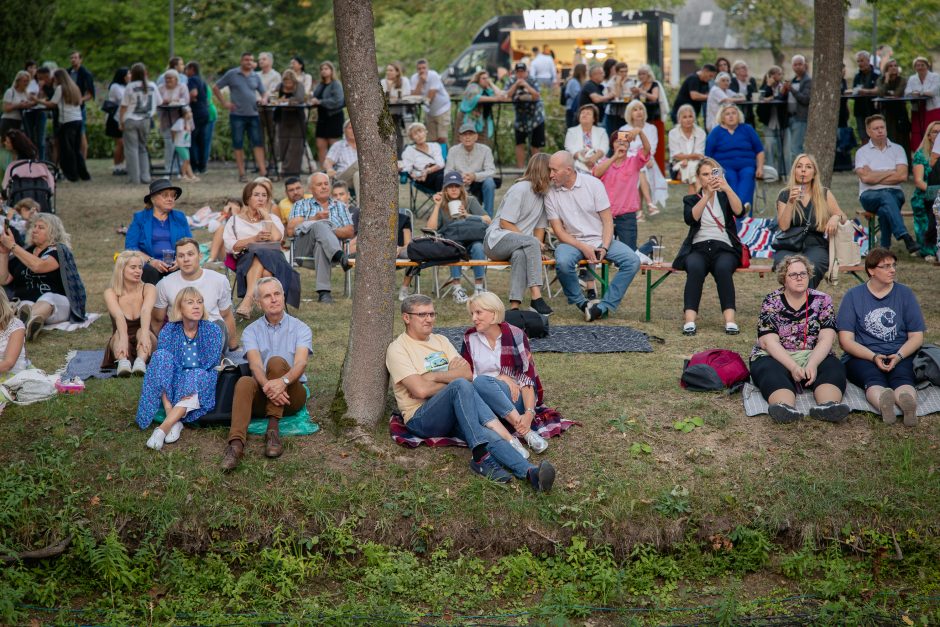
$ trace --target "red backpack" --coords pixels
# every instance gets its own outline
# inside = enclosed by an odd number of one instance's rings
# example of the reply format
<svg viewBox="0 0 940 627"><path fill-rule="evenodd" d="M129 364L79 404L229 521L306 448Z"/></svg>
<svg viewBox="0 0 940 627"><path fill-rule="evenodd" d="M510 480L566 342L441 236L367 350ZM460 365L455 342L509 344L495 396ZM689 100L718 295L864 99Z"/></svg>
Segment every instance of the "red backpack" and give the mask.
<svg viewBox="0 0 940 627"><path fill-rule="evenodd" d="M683 373L680 379L680 386L691 391L712 391L728 389L734 390L738 386L747 381L749 377L749 371L740 355L736 352L724 349L713 349L697 353L685 362Z"/></svg>

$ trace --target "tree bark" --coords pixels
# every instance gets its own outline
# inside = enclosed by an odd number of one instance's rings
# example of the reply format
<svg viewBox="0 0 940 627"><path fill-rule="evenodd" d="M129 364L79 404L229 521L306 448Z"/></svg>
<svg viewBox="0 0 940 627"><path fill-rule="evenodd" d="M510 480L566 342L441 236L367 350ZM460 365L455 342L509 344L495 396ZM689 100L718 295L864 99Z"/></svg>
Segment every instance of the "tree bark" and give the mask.
<svg viewBox="0 0 940 627"><path fill-rule="evenodd" d="M395 265L397 234L398 179L396 160L395 126L388 111L376 72L377 65L372 2L367 0L334 0L333 6L339 60L346 101L357 143L361 185L358 194L361 213L348 347L336 400L333 406L333 416L353 431L354 439L361 444L371 444L371 433L385 413L388 377L385 365L385 351L392 339L395 310L396 277Z"/></svg>
<svg viewBox="0 0 940 627"><path fill-rule="evenodd" d="M814 0L815 29L814 34L813 80L807 130L804 143L805 151L815 157L818 164L821 182L826 186L830 185L834 162L839 111L841 100L841 86L845 25L845 0Z"/></svg>

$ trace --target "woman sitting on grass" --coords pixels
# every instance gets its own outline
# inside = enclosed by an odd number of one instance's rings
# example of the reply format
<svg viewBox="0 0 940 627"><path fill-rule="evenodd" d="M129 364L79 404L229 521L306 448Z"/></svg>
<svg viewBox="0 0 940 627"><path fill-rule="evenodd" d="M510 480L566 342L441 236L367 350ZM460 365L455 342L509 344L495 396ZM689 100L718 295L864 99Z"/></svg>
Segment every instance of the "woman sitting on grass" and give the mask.
<svg viewBox="0 0 940 627"><path fill-rule="evenodd" d="M887 425L896 423L895 404L902 409L904 426L914 426L918 424L913 358L924 342L925 323L920 306L912 290L905 285L896 283L897 259L895 253L884 248L875 248L865 257L865 269L869 276L868 282L849 289L843 298L837 317L840 344L849 357L846 366L848 380L866 390L866 397L872 405L879 408L883 420Z"/></svg>
<svg viewBox="0 0 940 627"><path fill-rule="evenodd" d="M110 286L103 293L112 323L112 335L108 342L101 368L106 369L116 368L119 377L145 373L147 362L155 347L157 339L151 331L150 320L156 297L156 287L142 281L144 261L141 253L137 251L123 251L116 259Z"/></svg>
<svg viewBox="0 0 940 627"><path fill-rule="evenodd" d="M31 366L25 352L25 325L16 315L4 291L0 289L0 382Z"/></svg>
<svg viewBox="0 0 940 627"><path fill-rule="evenodd" d="M817 404L810 409L810 416L820 420L838 423L844 421L851 410L842 400L846 385L845 367L833 354L832 348L836 337L836 320L831 296L808 287L812 278L813 267L807 256L796 254L785 258L779 265L776 276L782 287L768 295L761 306L758 324L758 341L750 356L751 376L769 406L769 414L776 423L788 423L798 420L803 416L796 408L796 385L813 390Z"/></svg>
<svg viewBox="0 0 940 627"><path fill-rule="evenodd" d="M159 450L166 444L179 440L184 422L194 422L215 407L215 389L219 373L214 369L220 362L223 340L221 328L207 320L207 311L201 294L195 287L186 287L176 296L170 316L170 322L161 329L157 350L153 354L145 374L136 419L140 428L145 429L150 425L161 406L166 414L162 424L154 430L146 444L150 449Z"/></svg>
<svg viewBox="0 0 940 627"><path fill-rule="evenodd" d="M461 355L472 368L474 389L495 414L523 437L530 448L537 453L545 452L549 443L530 427L536 415L536 408L542 401L542 387L534 365L527 337L522 330L504 322L505 307L500 298L491 292L475 293L466 304L474 325L465 331ZM516 437L510 437L508 431L504 436L525 459L530 455Z"/></svg>

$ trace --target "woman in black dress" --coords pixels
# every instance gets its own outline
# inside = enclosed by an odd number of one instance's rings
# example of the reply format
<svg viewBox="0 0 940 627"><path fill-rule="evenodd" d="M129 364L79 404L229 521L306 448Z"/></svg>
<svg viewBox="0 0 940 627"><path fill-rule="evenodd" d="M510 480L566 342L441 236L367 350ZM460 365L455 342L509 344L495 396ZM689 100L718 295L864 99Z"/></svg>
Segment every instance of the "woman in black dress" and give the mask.
<svg viewBox="0 0 940 627"><path fill-rule="evenodd" d="M316 143L318 156L318 162L322 165L330 146L342 138L344 119L343 109L345 104L343 88L340 82L336 79L334 65L329 61L324 61L320 66L320 82L316 85L311 103L316 106L318 113L315 130Z"/></svg>

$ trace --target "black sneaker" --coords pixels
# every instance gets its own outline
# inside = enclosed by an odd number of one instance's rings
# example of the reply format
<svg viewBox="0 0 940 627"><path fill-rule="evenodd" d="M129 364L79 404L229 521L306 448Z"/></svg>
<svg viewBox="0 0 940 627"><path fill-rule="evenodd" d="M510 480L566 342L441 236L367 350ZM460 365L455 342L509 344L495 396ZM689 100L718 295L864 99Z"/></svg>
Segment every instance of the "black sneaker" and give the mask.
<svg viewBox="0 0 940 627"><path fill-rule="evenodd" d="M790 423L800 420L802 418L802 414L795 408L785 403L779 403L775 404L771 404L768 409L768 413L775 422L783 424Z"/></svg>
<svg viewBox="0 0 940 627"><path fill-rule="evenodd" d="M478 461L471 458L469 465L471 471L495 482L505 484L510 483L512 478L510 474L492 457L490 453L487 453Z"/></svg>
<svg viewBox="0 0 940 627"><path fill-rule="evenodd" d="M348 271L352 267L350 263L348 255L342 251L338 251L334 257L332 261L340 265L344 271Z"/></svg>
<svg viewBox="0 0 940 627"><path fill-rule="evenodd" d="M327 291L319 292L318 299L318 303L328 304L332 304L335 302L331 294L331 292Z"/></svg>
<svg viewBox="0 0 940 627"><path fill-rule="evenodd" d="M539 298L531 301L531 309L539 314L547 316L553 314L553 309L545 302L544 298Z"/></svg>
<svg viewBox="0 0 940 627"><path fill-rule="evenodd" d="M920 252L921 248L912 237L908 233L900 238L904 243L909 254L915 255Z"/></svg>
<svg viewBox="0 0 940 627"><path fill-rule="evenodd" d="M587 289L585 293L586 297L589 301L593 300L597 300L597 293L595 289L591 288L592 289Z"/></svg>
<svg viewBox="0 0 940 627"><path fill-rule="evenodd" d="M653 235L651 235L648 240L646 244L646 245L650 247L654 247L659 245L659 240L657 236ZM642 245L641 248L643 248Z"/></svg>
<svg viewBox="0 0 940 627"><path fill-rule="evenodd" d="M553 484L555 478L556 472L554 468L549 461L546 460L541 462L537 468L531 468L527 474L530 484L536 492L549 492Z"/></svg>
<svg viewBox="0 0 940 627"><path fill-rule="evenodd" d="M835 423L843 423L851 412L851 408L846 403L831 401L822 404L813 406L810 410L809 415L815 419Z"/></svg>
<svg viewBox="0 0 940 627"><path fill-rule="evenodd" d="M605 313L599 306L599 301L595 300L588 302L584 310L585 318L586 322L592 322L601 319Z"/></svg>

